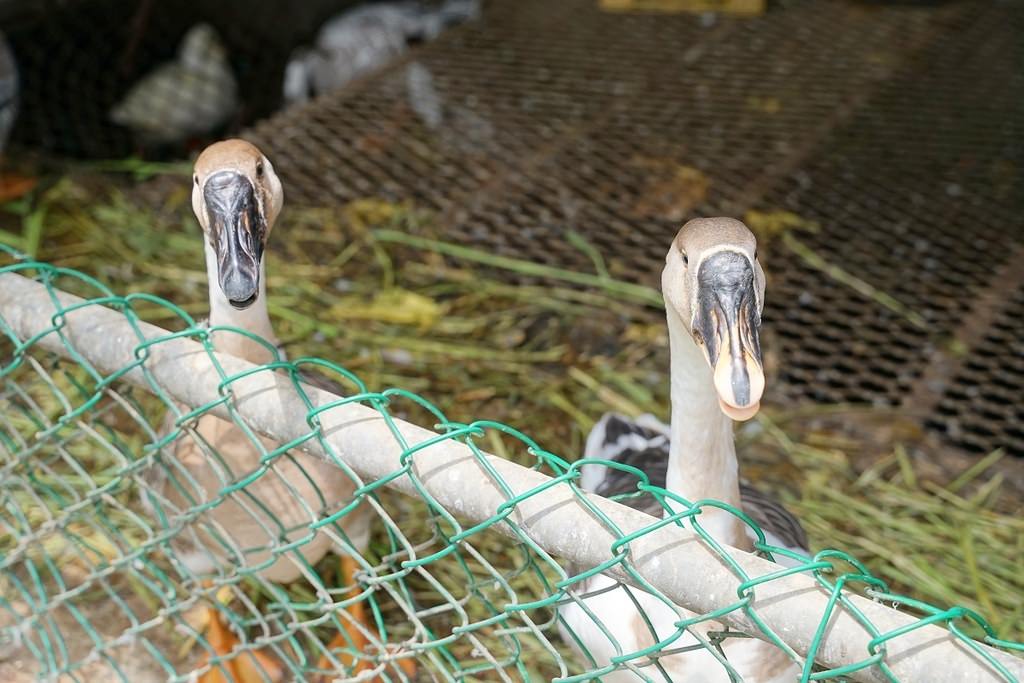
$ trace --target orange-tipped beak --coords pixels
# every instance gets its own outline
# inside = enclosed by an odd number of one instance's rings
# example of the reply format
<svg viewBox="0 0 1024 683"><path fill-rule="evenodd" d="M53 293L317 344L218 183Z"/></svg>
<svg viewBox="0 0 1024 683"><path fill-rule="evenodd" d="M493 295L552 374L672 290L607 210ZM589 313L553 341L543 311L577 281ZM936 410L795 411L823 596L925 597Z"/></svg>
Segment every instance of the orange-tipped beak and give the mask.
<svg viewBox="0 0 1024 683"><path fill-rule="evenodd" d="M765 383L764 376L760 363L745 351L741 360L734 360L730 354L721 353L714 369L714 379L721 409L727 416L736 421L743 421L751 418L758 412ZM748 388L745 402L737 394L735 376L744 372L737 373L734 369L734 365L743 363Z"/></svg>
<svg viewBox="0 0 1024 683"><path fill-rule="evenodd" d="M725 251L710 256L703 261L698 272L699 292L694 331L703 342L703 348L713 372L714 382L722 411L734 421L748 420L758 412L765 385L758 331L760 319L755 293L753 269L747 257L735 252Z"/></svg>

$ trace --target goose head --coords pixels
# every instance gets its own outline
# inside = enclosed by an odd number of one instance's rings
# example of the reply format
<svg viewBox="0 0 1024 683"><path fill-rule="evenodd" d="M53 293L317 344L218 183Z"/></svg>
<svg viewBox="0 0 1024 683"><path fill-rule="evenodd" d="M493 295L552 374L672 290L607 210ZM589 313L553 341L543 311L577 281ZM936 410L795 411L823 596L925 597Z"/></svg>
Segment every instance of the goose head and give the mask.
<svg viewBox="0 0 1024 683"><path fill-rule="evenodd" d="M193 210L204 232L209 251L215 256L218 285L229 303L236 309L245 309L257 301L261 290L262 261L265 245L283 204L283 189L271 163L256 146L243 140L233 139L214 143L201 153L194 166L192 201Z"/></svg>
<svg viewBox="0 0 1024 683"><path fill-rule="evenodd" d="M757 413L765 384L759 335L765 288L765 275L757 259L755 237L742 222L729 218L702 218L689 221L680 229L667 255L662 281L664 299L670 315L674 312L703 354L711 370L714 386L722 411L733 420L745 420Z"/></svg>

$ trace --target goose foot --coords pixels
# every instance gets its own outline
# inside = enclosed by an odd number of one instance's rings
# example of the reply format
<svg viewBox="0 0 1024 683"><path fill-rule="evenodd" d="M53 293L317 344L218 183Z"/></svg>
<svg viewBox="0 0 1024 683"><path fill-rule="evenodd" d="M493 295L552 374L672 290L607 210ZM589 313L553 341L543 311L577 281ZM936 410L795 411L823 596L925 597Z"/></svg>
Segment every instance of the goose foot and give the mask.
<svg viewBox="0 0 1024 683"><path fill-rule="evenodd" d="M369 630L373 629L366 615L365 606L361 600L346 608L353 619L342 624L343 631L338 633L327 646L327 652L337 651L333 658L326 654L321 657L318 663L318 669L325 671L336 671L332 674L323 674L318 678L318 683L329 683L338 679L339 675L343 677L355 677L375 667L374 663L370 660L355 656L352 651L364 651L369 642L363 629ZM341 585L353 585L348 596L352 597L358 593L358 588L355 584L356 563L350 556L341 556ZM409 658L395 660L389 666L404 674L405 679L413 680L417 669L415 661ZM340 662L343 668L337 671L334 661ZM383 679L378 678L370 679L375 682Z"/></svg>
<svg viewBox="0 0 1024 683"><path fill-rule="evenodd" d="M283 668L276 660L257 650L244 651L229 659L224 659L232 654L241 643L225 623L219 611L214 607L209 607L207 617L207 626L205 637L216 657L221 658L220 662L198 678L198 683L280 683L283 679ZM201 664L206 665L211 657L208 653Z"/></svg>

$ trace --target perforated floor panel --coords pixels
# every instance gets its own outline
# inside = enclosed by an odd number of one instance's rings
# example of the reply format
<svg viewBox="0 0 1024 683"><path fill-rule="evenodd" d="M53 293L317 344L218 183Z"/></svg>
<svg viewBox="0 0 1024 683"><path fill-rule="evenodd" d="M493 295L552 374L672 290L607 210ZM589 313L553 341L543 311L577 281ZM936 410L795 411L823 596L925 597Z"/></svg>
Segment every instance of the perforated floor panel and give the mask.
<svg viewBox="0 0 1024 683"><path fill-rule="evenodd" d="M371 196L416 202L441 213L447 239L491 247L502 254L586 270L590 259L565 239L569 229L579 232L603 252L615 277L656 286L667 243L683 220L697 215L789 212L801 218L791 235L814 254L875 288L876 294L860 293L817 270L781 239L761 230L771 287L765 318L784 359L772 398L777 401L849 402L902 407L950 444L977 453L1000 447L1024 457L1021 398L1024 393L1024 186L1020 180L1024 118L1024 9L1020 3L989 1L943 3L927 8L833 0L781 3L759 18L603 13L595 0L520 0L488 3L482 17L352 88L270 119L249 134L267 149L287 184L290 200L323 206Z"/></svg>

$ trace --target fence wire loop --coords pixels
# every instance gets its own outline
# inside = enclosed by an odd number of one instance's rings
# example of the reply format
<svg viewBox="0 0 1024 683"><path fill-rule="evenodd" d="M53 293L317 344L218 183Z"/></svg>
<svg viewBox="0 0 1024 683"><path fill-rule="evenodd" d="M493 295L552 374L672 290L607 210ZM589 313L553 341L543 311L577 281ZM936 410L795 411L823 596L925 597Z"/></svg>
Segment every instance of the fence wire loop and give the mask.
<svg viewBox="0 0 1024 683"><path fill-rule="evenodd" d="M1022 653L1024 644L1001 638L983 616L963 607L941 608L895 593L853 556L829 549L808 557L772 545L753 519L737 508L709 498L691 501L653 485L644 471L618 462L562 459L514 427L488 420L456 422L426 398L402 388L373 389L344 366L311 356L289 360L278 347L241 329L203 326L175 304L145 293L119 296L89 275L24 258L7 249L0 275L26 274L45 287L51 309L38 333L23 337L0 308L0 622L0 636L34 660L39 679L95 680L98 667L115 680L132 680L127 654L147 660L169 681L182 682L203 669L229 670L246 652L265 651L300 681L328 665L400 682L415 677L401 662L412 660L439 680L552 680L569 683L627 670L643 680L668 680L667 658L703 650L720 665L720 680L741 680L726 653L731 642L753 636L769 641L799 665L802 682L854 675L870 668L890 680L899 680L886 660L893 644L921 629L941 626L1002 680L1016 681L1016 674L986 646ZM681 610L647 578L635 548L652 535L680 529L694 533L738 582L719 608L699 615ZM606 560L590 566L573 566L534 538L531 504L564 493L601 525ZM803 656L762 617L758 590L799 575L811 576L827 601ZM201 487L174 458L174 445L193 438L214 463L223 459L196 427L209 414L224 415L259 457L255 468L239 473L226 468L217 487ZM373 478L360 477L332 437L329 417L354 405L372 409L399 450L396 468ZM304 425L288 439L271 444L240 417L236 388L260 376L281 379L304 406ZM490 487L501 497L489 515L476 520L434 496L435 446L461 443L480 475L469 487ZM199 345L217 376L216 397L191 405L180 404L151 371L162 349L185 338ZM670 632L659 632L640 609L651 643L642 647L623 646L588 607L587 601L620 590L638 607L650 597L676 612ZM593 463L634 477L635 489L619 498L654 497L665 514L626 530L579 484L582 467ZM72 322L104 308L117 311L132 336L131 361L105 374L89 362L86 348L104 340L81 338ZM754 576L701 525L701 515L710 508L731 514L753 533L756 553L798 563ZM816 663L837 613L852 616L870 637L865 650L831 669ZM223 335L242 335L269 351L272 361L237 373L218 361L214 342ZM525 466L547 476L524 489L511 486L498 459L480 449L485 439L500 439ZM339 503L315 484L307 450L315 445L344 476L353 493ZM602 662L561 617L560 606L580 605L613 652ZM897 628L878 629L851 596L859 593L921 616ZM212 604L242 645L230 655L218 654L198 617ZM252 542L236 539L213 513L230 508L262 522L266 535ZM337 557L307 562L303 551L323 541L356 559L350 585L342 584ZM347 391L327 402L313 401L306 379L310 370L341 382ZM298 565L302 578L285 586L266 579L262 573L283 558ZM152 337L140 310L156 308L175 317L174 330ZM286 509L259 498L259 486L280 480L293 498ZM365 551L346 524L368 515L372 535ZM432 437L409 443L403 425L412 420L432 425ZM285 471L304 471L315 492L302 499ZM174 548L185 536L195 542L194 554L208 559L206 570ZM582 586L601 573L624 580L583 595ZM187 504L174 504L157 480L179 488ZM719 623L740 614L750 633ZM68 288L86 296L79 304L63 305ZM575 642L585 657L573 656L564 641ZM351 627L359 629L366 646L353 641Z"/></svg>

